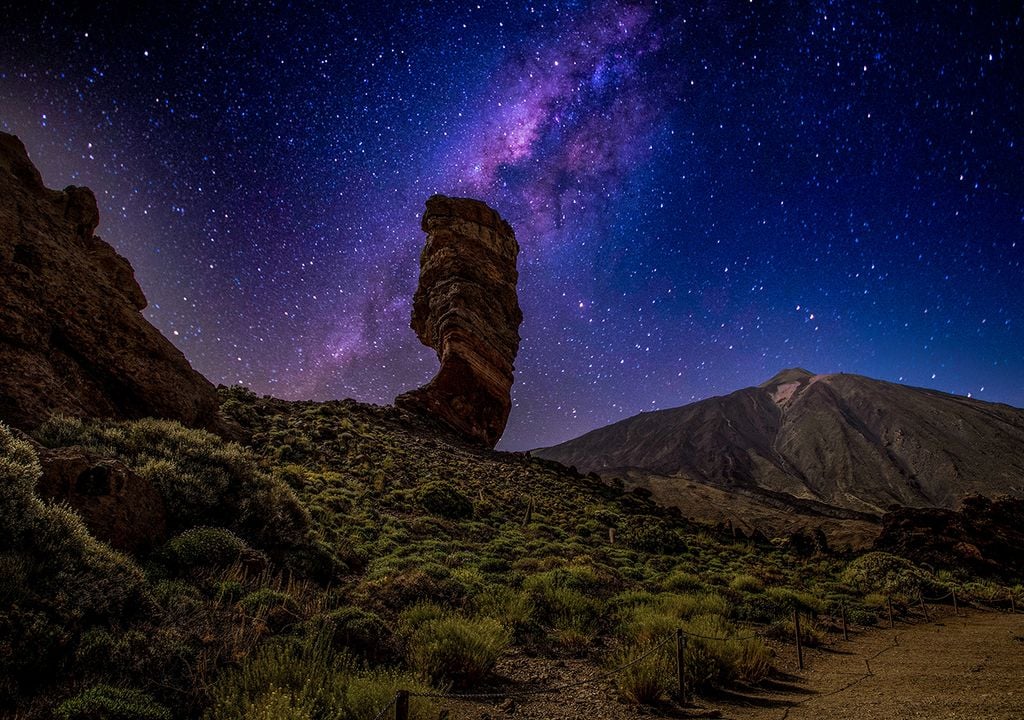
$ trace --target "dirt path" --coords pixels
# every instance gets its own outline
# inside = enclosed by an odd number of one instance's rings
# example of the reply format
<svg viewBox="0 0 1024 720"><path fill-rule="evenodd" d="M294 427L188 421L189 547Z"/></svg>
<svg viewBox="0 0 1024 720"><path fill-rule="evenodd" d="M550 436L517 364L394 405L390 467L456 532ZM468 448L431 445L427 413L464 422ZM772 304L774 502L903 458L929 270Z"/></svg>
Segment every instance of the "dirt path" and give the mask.
<svg viewBox="0 0 1024 720"><path fill-rule="evenodd" d="M947 616L931 622L867 632L824 650L809 650L805 671L795 671L757 693L707 703L722 710L722 717L738 720L827 720L833 718L854 718L858 720L1021 720L1024 716L1024 615L972 611L964 617Z"/></svg>
<svg viewBox="0 0 1024 720"><path fill-rule="evenodd" d="M1024 614L970 611L961 617L947 616L932 621L897 625L896 629L873 629L853 634L848 642L839 640L827 648L806 650L804 671L797 671L792 647L786 646L777 661L779 677L752 691L699 699L686 709L673 705L655 709L622 704L610 682L588 684L554 696L536 695L501 701L449 701L442 703L449 720L578 720L642 720L646 718L718 718L737 720L1024 720ZM500 661L497 673L518 690L568 683L593 674L596 669L581 661L553 662L516 654Z"/></svg>

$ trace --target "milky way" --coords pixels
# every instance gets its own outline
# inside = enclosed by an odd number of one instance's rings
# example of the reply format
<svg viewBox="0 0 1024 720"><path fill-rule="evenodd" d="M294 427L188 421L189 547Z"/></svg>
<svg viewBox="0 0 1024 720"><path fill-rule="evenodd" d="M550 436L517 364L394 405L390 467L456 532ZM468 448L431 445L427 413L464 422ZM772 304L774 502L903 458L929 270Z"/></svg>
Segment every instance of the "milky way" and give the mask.
<svg viewBox="0 0 1024 720"><path fill-rule="evenodd" d="M438 362L407 327L423 238L418 221L426 197L435 192L483 198L512 223L520 243L520 297L525 316L510 423L501 447L524 448L553 443L640 411L673 406L760 382L784 367L851 372L1024 406L1024 19L1017 3L795 3L756 2L699 4L615 2L266 4L261 11L228 2L183 9L112 2L86 11L67 3L0 6L0 128L23 138L50 187L84 183L98 192L102 235L130 259L151 303L146 314L209 379L287 398L351 397L380 404L432 377Z"/></svg>

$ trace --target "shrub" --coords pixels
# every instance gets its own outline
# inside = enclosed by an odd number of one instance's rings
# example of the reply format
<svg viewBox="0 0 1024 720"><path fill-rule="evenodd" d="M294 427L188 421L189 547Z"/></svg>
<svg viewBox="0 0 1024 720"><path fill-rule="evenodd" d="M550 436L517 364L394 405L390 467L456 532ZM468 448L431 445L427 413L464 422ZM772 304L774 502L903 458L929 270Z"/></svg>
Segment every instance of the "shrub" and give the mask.
<svg viewBox="0 0 1024 720"><path fill-rule="evenodd" d="M185 571L196 569L205 569L230 566L241 559L254 559L258 556L242 539L227 529L216 527L199 527L190 529L171 539L165 546L161 555L164 560L174 568Z"/></svg>
<svg viewBox="0 0 1024 720"><path fill-rule="evenodd" d="M653 604L633 606L621 612L621 619L618 631L621 636L633 644L640 645L655 643L663 640L680 627L680 619L676 616Z"/></svg>
<svg viewBox="0 0 1024 720"><path fill-rule="evenodd" d="M706 588L705 583L696 575L683 571L676 570L670 573L664 580L661 585L663 590L673 592L691 593L701 591Z"/></svg>
<svg viewBox="0 0 1024 720"><path fill-rule="evenodd" d="M419 504L426 510L432 514L451 519L463 519L473 517L473 504L452 483L445 481L432 481L422 485L417 489L416 498Z"/></svg>
<svg viewBox="0 0 1024 720"><path fill-rule="evenodd" d="M114 633L104 628L89 628L83 632L79 638L74 654L75 661L78 667L86 668L91 672L108 671L117 672L130 665L138 656L143 655L150 638L136 630Z"/></svg>
<svg viewBox="0 0 1024 720"><path fill-rule="evenodd" d="M760 579L748 574L738 574L730 581L729 586L731 590L744 593L760 593L764 588L764 584Z"/></svg>
<svg viewBox="0 0 1024 720"><path fill-rule="evenodd" d="M935 585L934 578L905 559L885 552L871 552L855 559L846 567L841 576L843 581L861 593L874 591L889 595L900 595L915 598L920 590Z"/></svg>
<svg viewBox="0 0 1024 720"><path fill-rule="evenodd" d="M657 606L664 612L673 616L678 619L685 619L699 615L715 615L724 616L729 614L731 608L728 602L720 594L709 592L666 594L657 595Z"/></svg>
<svg viewBox="0 0 1024 720"><path fill-rule="evenodd" d="M104 684L99 684L60 704L53 715L59 720L172 720L172 714L167 708L153 700L148 694L134 689L112 687Z"/></svg>
<svg viewBox="0 0 1024 720"><path fill-rule="evenodd" d="M333 610L314 619L311 624L317 631L330 637L332 646L338 649L346 649L358 657L379 662L391 656L394 649L391 629L376 613L354 606L347 606Z"/></svg>
<svg viewBox="0 0 1024 720"><path fill-rule="evenodd" d="M524 580L523 588L528 594L534 606L537 619L558 630L570 630L592 635L602 614L603 604L599 598L603 589L614 581L588 565L569 565L529 576Z"/></svg>
<svg viewBox="0 0 1024 720"><path fill-rule="evenodd" d="M795 635L795 625L791 619L779 619L762 628L767 637L784 642L793 642ZM801 622L800 631L801 644L806 647L818 647L826 643L826 638L822 631L809 619L804 618Z"/></svg>
<svg viewBox="0 0 1024 720"><path fill-rule="evenodd" d="M660 518L645 516L629 516L625 522L620 535L624 544L638 551L662 554L676 554L686 549L686 545L681 534L677 530Z"/></svg>
<svg viewBox="0 0 1024 720"><path fill-rule="evenodd" d="M528 593L524 591L518 591L503 585L488 585L474 599L475 607L479 615L494 618L512 631L514 635L521 636L532 622L534 613L534 604Z"/></svg>
<svg viewBox="0 0 1024 720"><path fill-rule="evenodd" d="M769 587L761 593L746 596L738 606L736 616L745 620L768 623L790 619L795 607L803 612L815 614L822 612L824 605L820 599L810 594L783 587Z"/></svg>
<svg viewBox="0 0 1024 720"><path fill-rule="evenodd" d="M770 654L762 641L749 635L740 636L733 625L721 617L712 615L700 615L684 623L684 631L690 633L684 657L688 682L691 687L702 688L727 685L738 680L751 683L764 679L770 669Z"/></svg>
<svg viewBox="0 0 1024 720"><path fill-rule="evenodd" d="M346 717L355 720L377 720L380 710L388 705L400 689L416 692L428 692L431 688L420 680L406 673L383 669L375 669L351 677L346 689L345 698ZM410 720L432 720L441 717L433 700L413 696L410 700Z"/></svg>
<svg viewBox="0 0 1024 720"><path fill-rule="evenodd" d="M351 660L345 657L335 657L326 643L314 639L303 644L293 641L271 641L262 647L239 668L222 673L211 691L212 705L206 716L215 720L247 720L252 717L259 717L263 709L273 708L275 713L264 717L325 717L343 706L347 681L354 669Z"/></svg>
<svg viewBox="0 0 1024 720"><path fill-rule="evenodd" d="M509 631L493 618L468 618L451 613L422 623L409 639L409 657L412 667L436 680L444 679L460 685L469 685L478 682L490 673L502 652L506 649L511 640Z"/></svg>
<svg viewBox="0 0 1024 720"><path fill-rule="evenodd" d="M303 642L278 640L267 643L238 667L221 673L211 691L212 705L206 714L207 720L251 720L255 718L280 719L342 718L358 720L372 720L393 698L395 690L400 687L419 692L430 690L422 682L409 675L383 671L359 672L352 657L332 651L326 639L313 637ZM423 698L411 698L410 717L419 720L434 719L438 710L431 701Z"/></svg>
<svg viewBox="0 0 1024 720"><path fill-rule="evenodd" d="M611 666L616 667L629 666L617 674L617 686L623 698L637 704L653 705L658 703L670 689L671 680L675 677L673 660L668 646L653 651L653 643L631 644L619 649L611 658Z"/></svg>
<svg viewBox="0 0 1024 720"><path fill-rule="evenodd" d="M264 609L282 607L297 615L300 610L296 601L289 593L269 587L262 587L248 594L238 602L239 609L250 614L255 614Z"/></svg>

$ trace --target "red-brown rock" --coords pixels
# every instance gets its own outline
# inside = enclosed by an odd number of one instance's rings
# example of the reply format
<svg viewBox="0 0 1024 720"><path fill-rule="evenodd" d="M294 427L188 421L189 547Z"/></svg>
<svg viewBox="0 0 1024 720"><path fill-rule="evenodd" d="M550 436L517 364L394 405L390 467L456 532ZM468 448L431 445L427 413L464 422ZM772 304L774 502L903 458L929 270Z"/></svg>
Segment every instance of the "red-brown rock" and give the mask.
<svg viewBox="0 0 1024 720"><path fill-rule="evenodd" d="M419 284L414 299L411 325L423 343L436 350L441 364L438 374L426 385L396 398L396 404L406 409L424 410L439 418L470 439L492 448L502 436L511 407L514 362L520 342L518 328L523 319L516 292L518 245L512 227L482 201L436 195L428 199L421 226L428 236L421 256Z"/></svg>
<svg viewBox="0 0 1024 720"><path fill-rule="evenodd" d="M36 490L41 497L67 503L79 513L92 534L116 548L133 552L147 550L166 537L166 509L161 494L149 481L137 475L118 461L101 457L79 447L37 450L42 471Z"/></svg>
<svg viewBox="0 0 1024 720"><path fill-rule="evenodd" d="M80 417L138 418L148 416L177 420L192 426L216 427L219 404L215 388L189 365L188 360L141 315L147 303L128 261L93 233L100 220L95 198L90 189L71 186L62 191L47 190L18 137L0 133L0 420L31 431L55 412Z"/></svg>

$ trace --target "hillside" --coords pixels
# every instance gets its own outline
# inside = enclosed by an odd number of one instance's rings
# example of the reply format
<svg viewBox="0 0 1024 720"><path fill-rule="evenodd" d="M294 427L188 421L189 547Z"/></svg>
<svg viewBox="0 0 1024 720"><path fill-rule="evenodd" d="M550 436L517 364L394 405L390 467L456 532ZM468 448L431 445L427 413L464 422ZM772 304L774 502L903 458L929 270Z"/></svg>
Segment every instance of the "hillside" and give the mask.
<svg viewBox="0 0 1024 720"><path fill-rule="evenodd" d="M290 403L235 390L223 391L223 413L246 429L245 447L170 422L52 419L25 441L0 428L0 527L10 544L3 556L5 608L0 611L0 696L23 717L92 717L82 707L133 707L137 717L249 718L285 688L290 707L309 708L301 687L328 686L342 717L371 719L398 687L533 687L567 659L588 674L635 656L677 626L725 640L693 645L693 687L699 690L762 679L772 663L771 644L792 636L787 622L794 604L820 614L844 602L858 622L873 623L881 609L875 587L922 588L935 595L968 577L933 576L894 558L820 555L801 545L756 544L689 523L641 495L540 459L473 446L428 418L352 402ZM32 490L38 460L64 452L96 457L134 483L150 483L159 493L166 531L151 547L118 553L96 538L73 511L40 499ZM673 676L661 651L643 660L654 685L633 676L611 678L627 701L662 704ZM499 657L503 668L540 667L534 680L492 674ZM413 717L437 717L438 703L422 699ZM743 622L764 623L758 639L741 632ZM974 585L984 595L1006 592L994 585ZM810 643L828 624L809 623ZM77 481L95 484L96 472L83 472Z"/></svg>
<svg viewBox="0 0 1024 720"><path fill-rule="evenodd" d="M553 447L538 449L533 454L605 476L622 476L642 485L671 486L673 481L710 486L746 496L764 506L779 508L811 517L869 520L880 517L891 506L955 508L965 495L1024 495L1024 410L848 374L816 375L801 369L789 369L760 385L678 408L641 414Z"/></svg>

